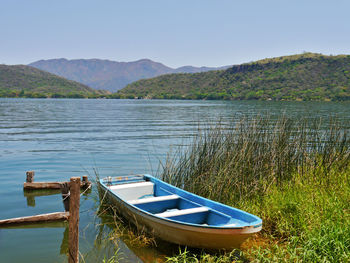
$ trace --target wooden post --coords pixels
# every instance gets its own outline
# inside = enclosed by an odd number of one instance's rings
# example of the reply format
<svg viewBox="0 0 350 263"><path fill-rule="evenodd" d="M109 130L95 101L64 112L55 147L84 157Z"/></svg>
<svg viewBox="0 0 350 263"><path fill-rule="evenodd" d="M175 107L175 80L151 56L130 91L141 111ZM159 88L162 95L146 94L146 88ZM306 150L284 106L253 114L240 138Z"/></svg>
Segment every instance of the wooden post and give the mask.
<svg viewBox="0 0 350 263"><path fill-rule="evenodd" d="M82 175L82 180L81 187L84 189L86 189L91 186L91 182L89 181L88 180L88 176L84 175L83 177Z"/></svg>
<svg viewBox="0 0 350 263"><path fill-rule="evenodd" d="M86 176L82 176L82 182L83 184L87 184L88 182L88 176L84 175Z"/></svg>
<svg viewBox="0 0 350 263"><path fill-rule="evenodd" d="M61 184L61 190L62 198L65 210L67 213L69 210L70 198L69 194L70 196L69 190L69 186L68 182L65 182Z"/></svg>
<svg viewBox="0 0 350 263"><path fill-rule="evenodd" d="M70 205L69 228L69 249L68 262L71 263L78 263L79 261L79 217L80 195L80 178L78 177L72 177L70 180L70 202L69 207Z"/></svg>
<svg viewBox="0 0 350 263"><path fill-rule="evenodd" d="M35 175L34 171L27 171L26 174L26 182L28 183L32 183L34 180L34 173Z"/></svg>

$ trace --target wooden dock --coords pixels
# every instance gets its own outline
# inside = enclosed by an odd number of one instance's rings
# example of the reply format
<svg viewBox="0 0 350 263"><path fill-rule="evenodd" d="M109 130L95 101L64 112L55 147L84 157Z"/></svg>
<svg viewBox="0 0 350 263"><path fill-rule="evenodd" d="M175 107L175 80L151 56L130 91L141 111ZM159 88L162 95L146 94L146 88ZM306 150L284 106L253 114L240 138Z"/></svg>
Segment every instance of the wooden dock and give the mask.
<svg viewBox="0 0 350 263"><path fill-rule="evenodd" d="M88 180L88 176L83 176L81 181L80 177L71 177L69 182L34 182L34 171L30 171L26 173L26 181L23 186L25 191L41 189L46 189L43 193L48 193L48 189L61 189L62 196L66 212L56 212L52 213L29 216L7 219L0 220L0 228L7 227L23 226L45 222L61 222L68 221L68 239L69 237L68 260L69 263L79 263L79 220L80 198L80 189L84 188L86 192L90 188L91 184ZM34 195L29 194L27 198L31 199L30 200L27 205L35 205Z"/></svg>
<svg viewBox="0 0 350 263"><path fill-rule="evenodd" d="M27 190L47 189L61 189L63 184L67 182L34 182L34 175L35 175L34 171L30 171L26 172L26 181L23 185L23 188ZM91 182L89 181L87 176L83 176L81 181L80 184L80 188L84 188L83 189L87 188L91 186Z"/></svg>

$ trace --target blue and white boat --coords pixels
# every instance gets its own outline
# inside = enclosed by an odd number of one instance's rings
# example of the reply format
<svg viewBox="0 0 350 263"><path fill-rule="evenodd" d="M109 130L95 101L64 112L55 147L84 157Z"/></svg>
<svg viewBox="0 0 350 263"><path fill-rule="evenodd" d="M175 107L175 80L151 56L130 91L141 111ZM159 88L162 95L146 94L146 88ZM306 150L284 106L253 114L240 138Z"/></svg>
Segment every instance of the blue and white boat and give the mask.
<svg viewBox="0 0 350 263"><path fill-rule="evenodd" d="M166 241L186 246L211 249L228 249L239 248L242 242L255 233L259 232L262 228L262 220L256 216L235 208L216 202L207 199L183 190L166 183L150 175L138 175L135 176L107 177L99 181L101 188L123 216L135 224L143 226L157 237Z"/></svg>

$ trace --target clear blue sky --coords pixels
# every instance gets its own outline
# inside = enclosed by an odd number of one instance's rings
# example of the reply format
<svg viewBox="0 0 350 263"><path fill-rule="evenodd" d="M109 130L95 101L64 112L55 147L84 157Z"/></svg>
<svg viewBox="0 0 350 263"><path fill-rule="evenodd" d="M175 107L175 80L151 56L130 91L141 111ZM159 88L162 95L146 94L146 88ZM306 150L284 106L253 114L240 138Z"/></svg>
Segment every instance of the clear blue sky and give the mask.
<svg viewBox="0 0 350 263"><path fill-rule="evenodd" d="M218 66L242 63L264 58L299 53L306 51L328 54L350 54L350 1L296 0L172 0L127 0L123 1L113 0L61 0L57 1L43 0L0 0L0 63L9 64L26 64L37 60L63 57L68 59L85 58L97 58L121 61L131 61L147 58L175 67L186 65L203 66Z"/></svg>

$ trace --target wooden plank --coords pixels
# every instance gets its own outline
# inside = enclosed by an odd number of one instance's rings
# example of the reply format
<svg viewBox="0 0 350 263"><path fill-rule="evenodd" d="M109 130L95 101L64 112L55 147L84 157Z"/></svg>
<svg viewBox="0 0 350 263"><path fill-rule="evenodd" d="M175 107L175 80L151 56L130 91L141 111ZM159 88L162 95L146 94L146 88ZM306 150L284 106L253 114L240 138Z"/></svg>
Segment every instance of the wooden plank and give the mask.
<svg viewBox="0 0 350 263"><path fill-rule="evenodd" d="M14 218L10 219L0 220L0 227L3 226L7 227L5 226L24 224L29 224L41 222L62 221L68 220L69 218L69 213L67 212L54 212L56 213L51 213L38 215L22 217Z"/></svg>
<svg viewBox="0 0 350 263"><path fill-rule="evenodd" d="M33 182L29 183L25 182L23 186L25 190L26 189L60 189L63 182Z"/></svg>
<svg viewBox="0 0 350 263"><path fill-rule="evenodd" d="M23 186L23 188L27 190L34 189L61 189L61 185L65 183L68 183L69 185L69 182L34 182L34 178L35 172L33 171L27 171L26 174L26 181ZM91 182L89 181L88 180L88 176L84 175L83 177L82 175L82 180L80 184L80 187L85 189L91 186Z"/></svg>
<svg viewBox="0 0 350 263"><path fill-rule="evenodd" d="M61 189L61 185L66 182L35 182L29 183L25 182L23 186L23 188L27 190L32 189ZM83 182L79 184L81 188L86 188L90 186L92 182L84 183Z"/></svg>
<svg viewBox="0 0 350 263"><path fill-rule="evenodd" d="M70 180L70 199L69 208L70 212L69 227L69 254L68 263L79 263L79 217L80 195L80 186L81 184L80 177L72 177Z"/></svg>

